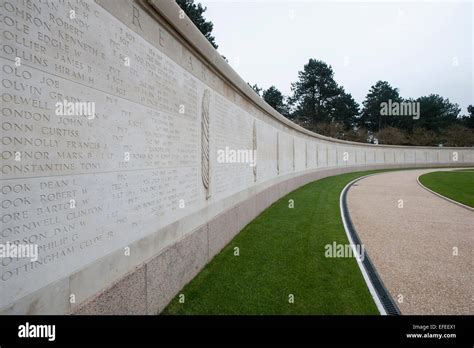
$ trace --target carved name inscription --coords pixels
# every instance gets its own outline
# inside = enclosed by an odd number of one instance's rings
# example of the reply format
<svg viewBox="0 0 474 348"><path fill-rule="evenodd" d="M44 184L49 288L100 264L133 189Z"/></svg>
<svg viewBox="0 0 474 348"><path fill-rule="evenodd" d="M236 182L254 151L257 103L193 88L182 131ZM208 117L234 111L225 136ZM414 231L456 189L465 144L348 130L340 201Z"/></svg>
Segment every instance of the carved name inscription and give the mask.
<svg viewBox="0 0 474 348"><path fill-rule="evenodd" d="M397 150L397 155L372 147L350 148L348 162L342 158L345 148L330 141L306 137L304 147L299 133L261 111L256 104L236 91L232 85L195 56L182 42L134 3L121 2L116 13L110 6L114 2L83 0L0 0L0 193L0 244L35 244L38 248L38 259L0 257L0 312L28 295L150 235L159 237L151 251L155 253L177 241L192 223L183 218L190 216L199 223L228 208L234 200L243 199L256 192L253 188L272 180L276 182L304 169L353 164L440 162L457 161L448 149L417 153L413 150ZM216 161L218 150L257 154L255 163L247 163L237 160ZM186 221L177 234L159 231L163 227L181 219ZM472 160L472 154L460 152L460 161Z"/></svg>
<svg viewBox="0 0 474 348"><path fill-rule="evenodd" d="M0 31L1 107L0 111L1 139L0 189L2 194L0 217L0 243L38 244L39 257L35 262L25 258L0 258L0 308L55 280L59 279L110 252L125 246L201 207L204 194L201 182L200 141L200 96L204 85L93 1L26 1L0 0ZM85 103L94 103L94 114L86 116L57 111L57 103Z"/></svg>

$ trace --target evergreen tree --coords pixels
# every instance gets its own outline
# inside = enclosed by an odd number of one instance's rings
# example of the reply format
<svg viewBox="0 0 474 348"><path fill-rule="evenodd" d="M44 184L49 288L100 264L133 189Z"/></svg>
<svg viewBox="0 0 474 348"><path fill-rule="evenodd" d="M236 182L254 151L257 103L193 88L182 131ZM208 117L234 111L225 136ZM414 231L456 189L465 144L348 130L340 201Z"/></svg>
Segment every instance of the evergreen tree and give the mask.
<svg viewBox="0 0 474 348"><path fill-rule="evenodd" d="M379 131L383 128L384 124L394 120L390 120L390 116L382 116L381 111L381 107L382 103L388 103L390 99L393 102L400 102L403 100L399 95L398 89L393 87L386 81L379 81L374 85L372 86L363 103L363 107L360 119L359 120L359 125L364 127L373 132Z"/></svg>
<svg viewBox="0 0 474 348"><path fill-rule="evenodd" d="M289 113L288 107L285 103L285 98L281 92L274 86L272 86L266 90L263 91L263 99L271 106L277 111L281 114L288 117Z"/></svg>
<svg viewBox="0 0 474 348"><path fill-rule="evenodd" d="M338 122L344 125L345 129L352 129L356 124L359 113L359 104L355 101L350 93L346 93L343 87L340 87L339 94L328 103L330 108L329 112L330 122Z"/></svg>
<svg viewBox="0 0 474 348"><path fill-rule="evenodd" d="M216 44L214 36L212 36L213 24L211 21L207 21L203 15L203 14L207 9L207 7L203 7L200 3L196 4L195 5L194 0L176 0L176 2L196 26L212 45L216 50L219 46ZM225 60L227 58L223 57Z"/></svg>
<svg viewBox="0 0 474 348"><path fill-rule="evenodd" d="M261 97L262 88L260 88L257 84L251 85L251 84L247 82L248 85Z"/></svg>
<svg viewBox="0 0 474 348"><path fill-rule="evenodd" d="M446 97L446 99L438 95L432 94L431 95L418 98L416 101L420 103L420 116L419 120L416 120L416 125L425 129L431 130L437 133L440 133L456 123L459 114L461 110L458 105L459 104L451 103Z"/></svg>
<svg viewBox="0 0 474 348"><path fill-rule="evenodd" d="M474 106L470 105L467 107L468 115L463 116L460 121L461 121L461 125L462 124L466 127L470 128L474 128Z"/></svg>
<svg viewBox="0 0 474 348"><path fill-rule="evenodd" d="M304 66L303 70L298 72L298 81L291 85L293 95L290 99L291 104L295 106L295 117L309 118L313 124L320 122L326 122L330 120L331 103L340 93L340 89L334 79L334 73L331 67L324 62L314 59L310 59L308 63Z"/></svg>

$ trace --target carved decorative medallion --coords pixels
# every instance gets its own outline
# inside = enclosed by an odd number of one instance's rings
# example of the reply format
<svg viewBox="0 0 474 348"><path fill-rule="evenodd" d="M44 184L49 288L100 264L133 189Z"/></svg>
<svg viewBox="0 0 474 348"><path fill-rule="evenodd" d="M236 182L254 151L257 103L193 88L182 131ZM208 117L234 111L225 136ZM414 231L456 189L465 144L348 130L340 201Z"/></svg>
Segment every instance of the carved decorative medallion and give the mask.
<svg viewBox="0 0 474 348"><path fill-rule="evenodd" d="M210 121L209 117L210 109L210 92L207 88L203 94L202 100L201 117L201 172L203 185L206 191L206 199L210 198L210 164L209 141L210 137L209 130Z"/></svg>

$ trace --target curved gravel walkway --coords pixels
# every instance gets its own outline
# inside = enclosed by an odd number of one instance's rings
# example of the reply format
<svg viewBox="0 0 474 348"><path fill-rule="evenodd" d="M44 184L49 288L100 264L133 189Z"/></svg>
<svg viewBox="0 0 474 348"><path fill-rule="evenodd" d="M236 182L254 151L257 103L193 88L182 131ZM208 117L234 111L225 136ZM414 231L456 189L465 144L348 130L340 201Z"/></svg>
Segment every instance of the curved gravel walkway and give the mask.
<svg viewBox="0 0 474 348"><path fill-rule="evenodd" d="M347 196L349 212L355 228L383 282L398 305L402 314L474 314L473 300L474 296L474 213L433 194L421 187L417 182L418 175L441 169L428 169L391 172L375 175L361 180L351 187Z"/></svg>

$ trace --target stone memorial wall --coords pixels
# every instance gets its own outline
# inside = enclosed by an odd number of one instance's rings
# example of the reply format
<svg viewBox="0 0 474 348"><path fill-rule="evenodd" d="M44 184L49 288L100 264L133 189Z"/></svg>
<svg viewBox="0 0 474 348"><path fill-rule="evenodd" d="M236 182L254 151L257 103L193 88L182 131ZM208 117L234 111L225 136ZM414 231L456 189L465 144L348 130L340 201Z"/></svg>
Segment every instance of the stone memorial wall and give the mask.
<svg viewBox="0 0 474 348"><path fill-rule="evenodd" d="M474 164L474 149L452 148L423 148L367 145L340 141L320 136L296 126L265 104L226 63L172 1L93 0L0 0L1 128L1 225L0 244L37 245L37 258L0 257L0 314L120 313L125 314L157 314L179 290L246 224L278 198L304 184L325 176L364 169Z"/></svg>

